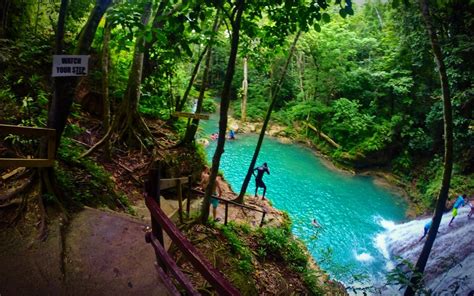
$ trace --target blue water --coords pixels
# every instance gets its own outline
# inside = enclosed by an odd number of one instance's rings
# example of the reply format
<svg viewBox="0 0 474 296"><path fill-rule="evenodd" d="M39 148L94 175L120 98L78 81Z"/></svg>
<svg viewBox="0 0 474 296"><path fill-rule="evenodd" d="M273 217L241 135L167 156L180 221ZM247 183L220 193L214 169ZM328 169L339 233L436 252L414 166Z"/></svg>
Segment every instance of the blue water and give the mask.
<svg viewBox="0 0 474 296"><path fill-rule="evenodd" d="M271 174L264 177L267 188L267 197L277 209L287 211L293 222L292 232L303 241L319 264L335 278L349 284L353 283L354 275L368 276L370 282L376 281L384 276L388 264L387 250L376 238L377 234L383 232L395 222L402 222L405 218L406 205L401 197L375 185L371 177L357 176L328 169L310 149L297 145L282 144L275 139L265 137L257 163L258 166L267 161ZM224 172L225 178L230 184L235 192L239 192L243 180L255 148L258 136L251 134L236 134L238 140L226 142L219 169ZM202 135L208 138L209 133L217 131L217 123L213 120L207 122ZM212 140L207 149L209 163L214 153L216 142ZM247 190L253 196L255 188L253 177ZM318 229L310 223L314 217L323 227ZM332 255L328 256L328 247ZM260 188L259 195L263 192Z"/></svg>

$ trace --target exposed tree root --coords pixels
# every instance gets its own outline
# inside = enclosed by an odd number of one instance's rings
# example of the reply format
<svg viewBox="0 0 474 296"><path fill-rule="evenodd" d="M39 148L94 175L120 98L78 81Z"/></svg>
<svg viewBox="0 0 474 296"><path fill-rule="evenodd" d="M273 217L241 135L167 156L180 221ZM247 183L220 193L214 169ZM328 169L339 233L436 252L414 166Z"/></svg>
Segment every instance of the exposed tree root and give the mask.
<svg viewBox="0 0 474 296"><path fill-rule="evenodd" d="M102 139L101 139L87 151L80 156L81 157L87 156L94 152L113 139L113 142L118 141L125 143L130 147L138 145L143 149L149 153L147 146L144 140L147 139L153 142L154 144L159 146L159 143L156 141L144 120L138 113L131 113L124 111L119 111L119 113L115 116L109 129Z"/></svg>
<svg viewBox="0 0 474 296"><path fill-rule="evenodd" d="M35 174L32 174L27 181L15 190L6 194L2 196L0 196L0 201L5 201L10 199L17 195L18 195L28 190L34 182L33 182Z"/></svg>
<svg viewBox="0 0 474 296"><path fill-rule="evenodd" d="M51 167L46 169L40 169L40 174L42 183L40 184L44 185L46 190L41 190L42 193L45 192L53 196L53 200L60 210L63 216L64 221L67 222L69 218L67 211L64 207L63 202L62 204L61 200L64 200L62 193L57 190L57 186L53 183L54 181L54 171Z"/></svg>
<svg viewBox="0 0 474 296"><path fill-rule="evenodd" d="M22 215L26 208L27 204L27 196L28 195L24 194L21 200L20 206L16 211L15 215L8 223L9 226L12 226L18 222L22 216Z"/></svg>
<svg viewBox="0 0 474 296"><path fill-rule="evenodd" d="M38 194L38 205L40 212L40 218L38 232L38 239L41 241L45 241L47 237L48 233L48 227L47 229L46 219L47 215L44 206L43 201L41 193L39 196Z"/></svg>
<svg viewBox="0 0 474 296"><path fill-rule="evenodd" d="M21 205L22 201L20 200L15 200L11 201L12 202L6 204L2 204L0 205L0 209L8 208L9 207L14 206Z"/></svg>

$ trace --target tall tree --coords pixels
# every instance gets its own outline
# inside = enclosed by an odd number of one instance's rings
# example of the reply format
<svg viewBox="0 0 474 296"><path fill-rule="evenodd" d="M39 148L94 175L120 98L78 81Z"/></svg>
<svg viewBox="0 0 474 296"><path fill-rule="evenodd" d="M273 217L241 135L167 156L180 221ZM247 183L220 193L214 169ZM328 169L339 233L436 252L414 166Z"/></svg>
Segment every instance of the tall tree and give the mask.
<svg viewBox="0 0 474 296"><path fill-rule="evenodd" d="M74 97L75 89L78 81L77 77L56 77L54 80L54 91L48 114L48 118L47 127L55 129L57 134L56 141L56 149L58 148L62 134L63 133ZM89 53L99 23L106 11L108 7L112 4L112 0L97 0L95 5L90 14L88 19L81 32L78 43L73 53L79 55L84 55ZM57 54L62 54L62 47L64 32L64 20L68 1L62 1L56 38Z"/></svg>
<svg viewBox="0 0 474 296"><path fill-rule="evenodd" d="M207 223L209 215L210 198L214 193L214 188L219 167L221 157L224 151L225 138L227 125L227 118L231 92L231 86L235 70L235 65L239 43L239 32L240 34L242 16L245 6L245 0L238 0L233 8L233 12L230 16L229 20L231 24L232 31L231 40L231 46L223 88L221 96L219 128L219 134L216 149L212 161L212 167L208 185L206 189L204 200L202 205L201 218L202 223Z"/></svg>
<svg viewBox="0 0 474 296"><path fill-rule="evenodd" d="M204 48L200 54L195 64L190 78L186 89L181 99L177 99L176 104L175 110L178 111L182 111L184 106L187 101L187 99L191 90L199 70L202 60L206 54L209 50L209 44L204 47Z"/></svg>
<svg viewBox="0 0 474 296"><path fill-rule="evenodd" d="M241 111L241 120L242 122L246 122L246 116L248 88L248 68L247 57L243 57L243 72L242 91Z"/></svg>
<svg viewBox="0 0 474 296"><path fill-rule="evenodd" d="M53 81L54 87L54 91L48 112L47 127L56 130L56 139L55 148L57 152L59 146L62 134L64 130L73 100L76 86L78 81L77 77L56 77ZM79 55L84 55L89 53L96 31L100 21L108 8L111 4L113 0L97 0L97 1L89 16L89 17L80 34L78 43L73 53ZM55 50L56 54L63 54L63 44L67 12L69 0L62 0L58 20ZM55 196L55 200L62 210L62 204L57 201L60 194L56 188L53 168L39 169L42 189ZM39 238L43 239L46 238L47 231L45 219L45 212L42 201L40 196L39 204L43 217L41 218ZM47 158L47 142L43 141L41 145L40 153L43 158Z"/></svg>
<svg viewBox="0 0 474 296"><path fill-rule="evenodd" d="M117 111L110 127L105 136L81 156L83 157L88 155L100 147L105 144L109 145L108 142L113 134L117 133L119 140L124 141L130 146L136 146L137 143L143 147L146 147L142 139L148 138L152 138L151 133L138 111L140 96L140 85L141 87L145 42L145 31L136 38L132 63L129 73L127 85L122 102ZM144 9L142 14L141 21L143 28L147 28L153 20L153 1L147 1L144 5Z"/></svg>
<svg viewBox="0 0 474 296"><path fill-rule="evenodd" d="M218 31L219 27L219 9L216 13L211 36L209 39L207 46L207 51L206 58L205 67L202 78L201 86L196 108L196 113L201 113L203 108L203 104L205 92L207 88L208 83L211 60L213 41L214 43L214 38ZM192 120L191 124L187 128L183 139L182 144L186 145L192 143L196 134L199 123L199 119L197 118Z"/></svg>
<svg viewBox="0 0 474 296"><path fill-rule="evenodd" d="M416 263L415 268L411 276L410 283L405 291L405 296L415 295L415 293L419 287L422 279L422 276L438 231L442 216L448 197L452 171L453 163L453 130L452 109L449 84L446 68L441 48L436 31L434 27L428 0L419 0L420 9L424 19L428 35L430 40L433 53L438 69L443 101L444 133L444 157L443 176L440 190L438 195L435 212L433 219L432 225L429 231L427 239Z"/></svg>
<svg viewBox="0 0 474 296"><path fill-rule="evenodd" d="M242 203L255 166L263 141L265 134L265 132L271 116L271 114L275 105L277 97L283 83L289 64L291 60L296 47L297 42L301 34L301 31L298 31L292 44L290 48L286 62L282 70L280 78L273 91L271 95L271 102L269 106L262 126L257 144L251 161L246 175L243 183L238 197L236 198L236 202Z"/></svg>
<svg viewBox="0 0 474 296"><path fill-rule="evenodd" d="M107 21L104 26L103 41L102 55L101 59L102 77L102 86L103 108L103 129L106 133L110 127L110 110L109 85L109 71L110 53L109 46L111 34L111 27L109 22ZM107 160L111 160L111 151L110 142L107 142L105 148L105 156Z"/></svg>

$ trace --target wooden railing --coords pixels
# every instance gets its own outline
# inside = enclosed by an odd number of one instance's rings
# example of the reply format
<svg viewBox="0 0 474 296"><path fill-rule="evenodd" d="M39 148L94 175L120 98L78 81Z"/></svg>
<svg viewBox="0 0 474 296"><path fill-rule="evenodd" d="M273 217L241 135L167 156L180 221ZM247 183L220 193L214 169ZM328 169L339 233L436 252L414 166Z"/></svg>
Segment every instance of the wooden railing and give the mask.
<svg viewBox="0 0 474 296"><path fill-rule="evenodd" d="M20 135L35 138L48 137L47 159L34 159L12 158L0 158L0 167L49 167L54 166L55 152L56 130L52 129L44 128L28 127L0 124L0 134L9 134Z"/></svg>
<svg viewBox="0 0 474 296"><path fill-rule="evenodd" d="M178 211L180 223L183 223L183 211L182 204L183 200L182 185L188 184L187 191L186 208L187 218L189 218L190 210L191 188L191 176L186 177L176 178L164 179L160 179L159 182L160 186L160 190L164 190L172 188L177 188L178 206Z"/></svg>
<svg viewBox="0 0 474 296"><path fill-rule="evenodd" d="M199 295L192 285L188 278L184 275L171 257L164 248L163 231L165 231L176 246L184 255L204 278L211 284L219 295L240 295L239 291L214 267L210 264L186 238L166 215L162 210L160 206L160 183L159 169L151 169L149 179L145 185L146 188L145 201L151 215L152 225L152 232L146 234L146 241L152 245L155 251L158 263L157 270L169 291L173 295L179 295L179 293L172 283L168 275L171 274L185 291L187 295Z"/></svg>
<svg viewBox="0 0 474 296"><path fill-rule="evenodd" d="M224 224L227 225L228 221L228 208L229 204L239 207L262 213L262 217L259 226L262 227L264 223L264 220L266 215L266 211L243 204L238 203L231 200L229 200L223 199L214 195L212 197L221 201L225 204L225 211ZM192 191L200 195L204 195L205 193L199 190L193 189L192 190Z"/></svg>

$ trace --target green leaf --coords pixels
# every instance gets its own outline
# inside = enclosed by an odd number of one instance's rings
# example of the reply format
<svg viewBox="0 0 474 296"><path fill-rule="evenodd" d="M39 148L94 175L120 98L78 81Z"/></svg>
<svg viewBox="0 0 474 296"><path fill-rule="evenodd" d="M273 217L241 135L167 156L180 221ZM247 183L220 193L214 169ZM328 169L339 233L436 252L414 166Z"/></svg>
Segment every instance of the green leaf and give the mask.
<svg viewBox="0 0 474 296"><path fill-rule="evenodd" d="M327 13L323 13L322 16L322 18L325 23L329 23L330 21L330 15Z"/></svg>
<svg viewBox="0 0 474 296"><path fill-rule="evenodd" d="M348 15L347 14L346 10L341 8L339 11L340 16L344 18Z"/></svg>
<svg viewBox="0 0 474 296"><path fill-rule="evenodd" d="M399 0L392 0L392 8L394 9L398 8L399 4Z"/></svg>
<svg viewBox="0 0 474 296"><path fill-rule="evenodd" d="M152 41L152 33L151 31L147 31L145 35L145 39L147 43L148 41L148 43Z"/></svg>
<svg viewBox="0 0 474 296"><path fill-rule="evenodd" d="M321 32L321 28L319 24L317 23L316 23L312 26L314 26L314 28L317 32Z"/></svg>

